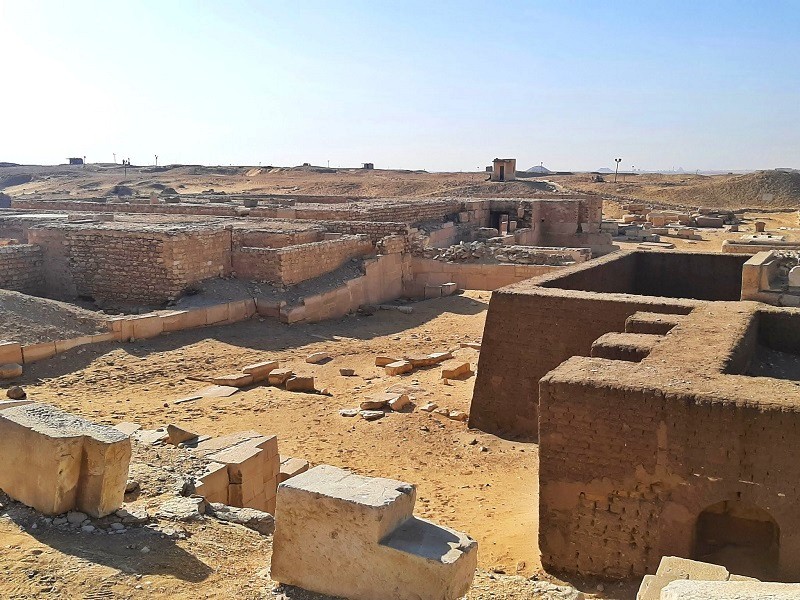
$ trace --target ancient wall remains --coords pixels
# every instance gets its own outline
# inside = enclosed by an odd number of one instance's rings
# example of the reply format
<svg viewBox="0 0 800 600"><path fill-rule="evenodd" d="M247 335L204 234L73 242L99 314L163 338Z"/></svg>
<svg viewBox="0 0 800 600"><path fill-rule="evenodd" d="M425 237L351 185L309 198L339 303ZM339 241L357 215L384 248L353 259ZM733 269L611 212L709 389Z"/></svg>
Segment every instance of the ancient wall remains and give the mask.
<svg viewBox="0 0 800 600"><path fill-rule="evenodd" d="M18 245L0 246L0 288L32 294L41 293L44 283L42 267L43 263L41 247L28 244L16 244Z"/></svg>

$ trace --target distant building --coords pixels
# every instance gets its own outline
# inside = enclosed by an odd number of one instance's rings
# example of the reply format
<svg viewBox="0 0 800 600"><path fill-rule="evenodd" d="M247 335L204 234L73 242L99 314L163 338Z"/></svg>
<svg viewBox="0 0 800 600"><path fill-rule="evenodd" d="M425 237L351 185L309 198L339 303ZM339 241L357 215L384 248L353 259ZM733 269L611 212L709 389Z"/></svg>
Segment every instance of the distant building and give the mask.
<svg viewBox="0 0 800 600"><path fill-rule="evenodd" d="M374 169L374 164L372 163L363 163L363 169L370 170Z"/></svg>
<svg viewBox="0 0 800 600"><path fill-rule="evenodd" d="M493 169L490 177L491 181L511 181L516 179L516 159L503 159L495 158L493 161Z"/></svg>
<svg viewBox="0 0 800 600"><path fill-rule="evenodd" d="M79 157L74 157L72 158L68 158L68 163L71 165L84 165L84 159Z"/></svg>

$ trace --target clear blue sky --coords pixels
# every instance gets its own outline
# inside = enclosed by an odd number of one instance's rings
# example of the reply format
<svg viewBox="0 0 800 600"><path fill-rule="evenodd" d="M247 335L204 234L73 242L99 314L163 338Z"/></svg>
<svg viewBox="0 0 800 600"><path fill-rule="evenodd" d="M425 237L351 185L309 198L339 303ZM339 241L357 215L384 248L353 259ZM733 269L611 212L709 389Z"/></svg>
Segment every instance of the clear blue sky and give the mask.
<svg viewBox="0 0 800 600"><path fill-rule="evenodd" d="M543 163L552 169L591 169L612 165L615 155L623 158L622 166L650 169L730 169L800 167L800 0L755 2L403 1L382 0L358 1L68 1L0 0L0 160L52 164L77 155L97 162L130 157L134 163L175 163L292 165L307 162L345 166L371 160L379 168L422 168L430 170L475 170L497 156L518 158L518 169Z"/></svg>

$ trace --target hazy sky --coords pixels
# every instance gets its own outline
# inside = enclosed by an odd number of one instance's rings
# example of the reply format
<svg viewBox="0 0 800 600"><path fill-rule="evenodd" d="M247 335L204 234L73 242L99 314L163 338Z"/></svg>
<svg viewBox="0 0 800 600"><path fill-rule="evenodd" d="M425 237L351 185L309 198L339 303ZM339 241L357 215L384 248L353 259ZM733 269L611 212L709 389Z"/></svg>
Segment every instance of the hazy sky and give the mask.
<svg viewBox="0 0 800 600"><path fill-rule="evenodd" d="M430 170L475 170L497 156L518 158L518 169L542 163L552 169L592 169L613 165L613 157L623 157L623 166L650 169L727 169L800 167L800 0L739 2L457 1L344 0L308 1L68 1L0 0L0 161L58 164L68 156L84 156L92 163L130 157L135 164L174 163L293 165L307 162L350 167L369 160L379 168L422 168Z"/></svg>

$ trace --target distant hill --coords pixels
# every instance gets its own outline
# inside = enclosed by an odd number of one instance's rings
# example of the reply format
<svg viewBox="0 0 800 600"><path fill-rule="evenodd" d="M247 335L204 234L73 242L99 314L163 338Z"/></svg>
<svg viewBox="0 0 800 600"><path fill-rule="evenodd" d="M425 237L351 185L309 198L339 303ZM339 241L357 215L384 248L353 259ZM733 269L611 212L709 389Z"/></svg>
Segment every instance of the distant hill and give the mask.
<svg viewBox="0 0 800 600"><path fill-rule="evenodd" d="M697 185L672 188L669 195L671 200L689 204L731 207L789 208L794 209L800 208L800 172L770 170L735 176L722 179L713 178Z"/></svg>
<svg viewBox="0 0 800 600"><path fill-rule="evenodd" d="M606 167L598 169L597 170L596 172L601 173L611 173L615 172L611 169Z"/></svg>

